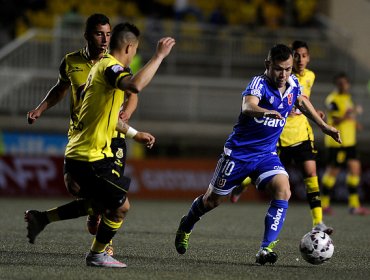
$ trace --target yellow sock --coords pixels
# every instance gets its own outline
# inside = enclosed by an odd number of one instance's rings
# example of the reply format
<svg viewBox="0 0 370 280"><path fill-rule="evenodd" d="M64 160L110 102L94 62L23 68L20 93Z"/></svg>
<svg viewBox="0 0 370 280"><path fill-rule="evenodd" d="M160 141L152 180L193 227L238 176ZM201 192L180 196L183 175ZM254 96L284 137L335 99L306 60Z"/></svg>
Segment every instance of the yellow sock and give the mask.
<svg viewBox="0 0 370 280"><path fill-rule="evenodd" d="M330 196L331 192L335 185L336 181L336 178L337 177L326 174L325 173L322 179L322 189L321 202L322 208L325 208L330 207Z"/></svg>
<svg viewBox="0 0 370 280"><path fill-rule="evenodd" d="M248 184L249 186L252 182L252 179L250 177L246 177L248 178L245 178L243 182L242 181L241 186L243 190L243 191L247 189L248 188Z"/></svg>
<svg viewBox="0 0 370 280"><path fill-rule="evenodd" d="M351 208L356 208L360 207L360 201L358 193L358 186L360 182L360 177L356 175L347 175L346 180L347 185L349 194L348 201L348 207Z"/></svg>
<svg viewBox="0 0 370 280"><path fill-rule="evenodd" d="M314 226L322 222L323 214L322 216L322 211L320 194L319 187L318 178L319 177L315 176L313 177L309 177L304 179L304 183L306 188L307 198L311 210L311 214L313 225Z"/></svg>
<svg viewBox="0 0 370 280"><path fill-rule="evenodd" d="M117 222L113 221L109 219L103 214L102 217L96 237L93 241L91 248L91 251L95 252L100 253L104 252L108 244L112 242L112 239L117 231L121 226L123 223L123 221ZM96 239L97 238L101 241L97 241Z"/></svg>
<svg viewBox="0 0 370 280"><path fill-rule="evenodd" d="M93 252L100 253L104 252L106 247L109 244L104 244L97 241L95 237L94 239L91 247L91 251Z"/></svg>

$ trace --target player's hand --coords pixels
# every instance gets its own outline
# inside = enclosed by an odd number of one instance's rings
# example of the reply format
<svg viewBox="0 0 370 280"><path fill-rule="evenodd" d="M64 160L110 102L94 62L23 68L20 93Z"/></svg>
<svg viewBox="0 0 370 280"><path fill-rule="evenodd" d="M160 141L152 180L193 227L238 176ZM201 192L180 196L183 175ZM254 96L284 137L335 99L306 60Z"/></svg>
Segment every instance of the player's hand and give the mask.
<svg viewBox="0 0 370 280"><path fill-rule="evenodd" d="M41 112L38 110L32 110L27 113L27 120L28 124L33 124L36 120L37 119L41 116Z"/></svg>
<svg viewBox="0 0 370 280"><path fill-rule="evenodd" d="M157 46L156 54L163 59L164 58L170 53L172 48L175 44L176 43L174 38L170 37L164 37L159 40Z"/></svg>
<svg viewBox="0 0 370 280"><path fill-rule="evenodd" d="M283 118L280 113L274 110L272 110L264 112L263 117L268 117L274 119L283 119Z"/></svg>
<svg viewBox="0 0 370 280"><path fill-rule="evenodd" d="M153 146L155 142L155 137L149 133L145 132L138 132L134 137L133 139L138 142L146 145L147 148L151 149Z"/></svg>
<svg viewBox="0 0 370 280"><path fill-rule="evenodd" d="M335 128L331 126L327 125L325 125L322 129L322 131L326 134L330 136L337 142L340 144L342 143L341 137L340 136L340 132Z"/></svg>

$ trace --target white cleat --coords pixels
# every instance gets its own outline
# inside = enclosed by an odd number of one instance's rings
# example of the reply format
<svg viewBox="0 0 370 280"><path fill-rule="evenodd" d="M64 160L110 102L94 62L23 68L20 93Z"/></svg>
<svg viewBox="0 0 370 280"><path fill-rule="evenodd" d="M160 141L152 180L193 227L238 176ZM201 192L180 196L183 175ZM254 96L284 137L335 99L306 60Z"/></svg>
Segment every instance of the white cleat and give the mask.
<svg viewBox="0 0 370 280"><path fill-rule="evenodd" d="M87 254L86 258L86 262L87 266L101 267L120 268L126 268L127 266L126 264L119 261L115 259L106 252L100 253L95 253L91 252Z"/></svg>

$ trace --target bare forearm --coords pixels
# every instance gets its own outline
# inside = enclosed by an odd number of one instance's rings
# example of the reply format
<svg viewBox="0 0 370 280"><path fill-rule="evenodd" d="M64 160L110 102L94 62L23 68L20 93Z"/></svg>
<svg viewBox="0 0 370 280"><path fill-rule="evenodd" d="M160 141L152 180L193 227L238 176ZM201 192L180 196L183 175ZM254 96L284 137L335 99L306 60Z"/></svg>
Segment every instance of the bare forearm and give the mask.
<svg viewBox="0 0 370 280"><path fill-rule="evenodd" d="M67 92L67 87L63 87L58 84L57 84L51 88L45 97L37 107L36 109L38 109L44 111L54 106L58 103L63 99Z"/></svg>
<svg viewBox="0 0 370 280"><path fill-rule="evenodd" d="M304 115L317 124L321 128L327 124L324 121L317 112L316 110L308 99L304 98L302 98L302 99L296 102L296 105Z"/></svg>

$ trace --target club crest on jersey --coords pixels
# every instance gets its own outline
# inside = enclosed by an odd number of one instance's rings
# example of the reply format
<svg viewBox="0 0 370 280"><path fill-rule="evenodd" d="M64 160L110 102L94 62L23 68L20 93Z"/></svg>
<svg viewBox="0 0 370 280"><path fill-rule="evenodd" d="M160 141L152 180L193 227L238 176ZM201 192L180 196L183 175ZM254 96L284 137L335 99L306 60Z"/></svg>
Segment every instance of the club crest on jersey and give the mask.
<svg viewBox="0 0 370 280"><path fill-rule="evenodd" d="M217 179L217 183L216 183L218 188L220 188L224 187L226 183L226 179L219 178Z"/></svg>
<svg viewBox="0 0 370 280"><path fill-rule="evenodd" d="M118 148L116 153L115 156L120 159L122 159L124 155L123 150L122 148Z"/></svg>
<svg viewBox="0 0 370 280"><path fill-rule="evenodd" d="M271 96L269 100L270 104L273 104L274 102L274 96Z"/></svg>
<svg viewBox="0 0 370 280"><path fill-rule="evenodd" d="M293 103L293 94L291 93L290 92L287 96L289 106L290 105L294 104Z"/></svg>

